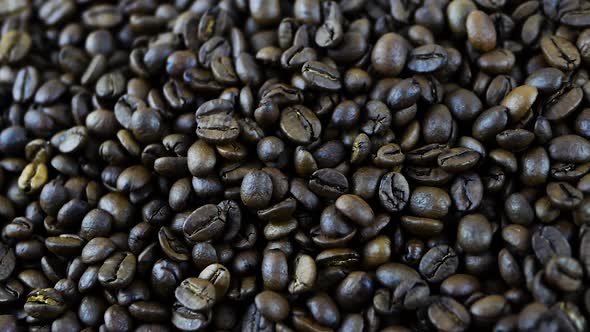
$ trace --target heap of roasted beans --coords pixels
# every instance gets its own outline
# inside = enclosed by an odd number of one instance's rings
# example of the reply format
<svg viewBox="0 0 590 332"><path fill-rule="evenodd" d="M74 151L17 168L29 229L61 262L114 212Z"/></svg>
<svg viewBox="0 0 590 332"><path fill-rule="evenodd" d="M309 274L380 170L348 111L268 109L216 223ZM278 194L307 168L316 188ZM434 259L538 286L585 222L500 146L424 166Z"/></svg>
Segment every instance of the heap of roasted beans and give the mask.
<svg viewBox="0 0 590 332"><path fill-rule="evenodd" d="M0 0L0 331L99 332L147 331L406 332L410 331L583 332L590 328L590 1L578 0L104 0Z"/></svg>

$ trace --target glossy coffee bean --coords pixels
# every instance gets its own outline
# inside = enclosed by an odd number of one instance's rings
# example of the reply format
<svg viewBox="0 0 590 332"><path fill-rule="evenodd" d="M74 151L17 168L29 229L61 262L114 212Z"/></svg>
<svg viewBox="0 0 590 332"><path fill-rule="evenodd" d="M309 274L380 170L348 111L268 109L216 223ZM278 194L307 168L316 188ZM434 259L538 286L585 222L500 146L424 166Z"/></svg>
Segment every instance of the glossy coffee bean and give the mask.
<svg viewBox="0 0 590 332"><path fill-rule="evenodd" d="M590 270L590 142L590 85L587 65L590 60L590 11L587 2L575 0L518 1L494 0L412 1L320 0L153 1L122 0L94 3L83 0L16 1L0 0L0 124L0 262L0 330L61 331L474 331L586 331L590 298L586 276Z"/></svg>

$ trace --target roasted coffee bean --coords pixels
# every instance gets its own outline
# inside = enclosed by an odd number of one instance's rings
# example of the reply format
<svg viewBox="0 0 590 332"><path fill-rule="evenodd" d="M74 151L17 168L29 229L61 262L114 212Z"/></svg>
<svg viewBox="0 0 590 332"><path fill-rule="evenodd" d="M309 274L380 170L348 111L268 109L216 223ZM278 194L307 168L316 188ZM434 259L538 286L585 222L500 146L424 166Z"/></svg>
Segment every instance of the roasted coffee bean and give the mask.
<svg viewBox="0 0 590 332"><path fill-rule="evenodd" d="M579 52L575 46L565 38L557 36L546 36L541 41L541 47L545 60L551 65L561 70L568 71L575 69L580 65L581 60Z"/></svg>
<svg viewBox="0 0 590 332"><path fill-rule="evenodd" d="M445 245L439 245L429 250L421 259L419 267L420 272L429 282L439 282L443 280L456 272L458 267L459 261L457 255L453 249Z"/></svg>
<svg viewBox="0 0 590 332"><path fill-rule="evenodd" d="M309 144L316 140L320 137L322 130L321 122L313 112L304 106L300 105L285 108L281 113L280 118L280 127L282 132L288 139L297 144Z"/></svg>
<svg viewBox="0 0 590 332"><path fill-rule="evenodd" d="M444 190L434 187L416 187L412 193L410 200L410 210L418 216L430 218L441 218L447 215L451 204L451 200L448 194Z"/></svg>
<svg viewBox="0 0 590 332"><path fill-rule="evenodd" d="M343 174L334 169L324 168L316 171L310 176L309 187L313 192L320 196L334 199L347 192L348 192L348 180Z"/></svg>
<svg viewBox="0 0 590 332"><path fill-rule="evenodd" d="M226 224L226 216L220 207L212 204L208 204L202 206L194 211L189 215L185 219L182 227L185 237L192 242L200 242L207 241L213 238L220 236Z"/></svg>
<svg viewBox="0 0 590 332"><path fill-rule="evenodd" d="M343 308L351 310L360 308L365 303L369 301L374 287L373 282L365 272L356 271L349 274L345 279L340 282L336 291L336 300Z"/></svg>
<svg viewBox="0 0 590 332"><path fill-rule="evenodd" d="M171 230L164 226L158 231L158 240L161 248L165 255L176 261L186 261L190 258L189 252L185 245L183 241L173 234Z"/></svg>
<svg viewBox="0 0 590 332"><path fill-rule="evenodd" d="M382 206L388 211L393 213L403 210L410 198L410 190L409 185L405 177L401 174L392 172L384 175L381 179L379 186L379 200Z"/></svg>
<svg viewBox="0 0 590 332"><path fill-rule="evenodd" d="M405 65L408 58L409 44L402 36L394 33L388 33L381 36L376 43L373 48L371 56L371 62L375 70L380 74L386 76L395 76L401 72Z"/></svg>
<svg viewBox="0 0 590 332"><path fill-rule="evenodd" d="M289 312L289 304L286 299L279 294L270 290L266 290L258 294L255 298L255 303L257 308L265 318L269 319L270 321L277 322L284 320L288 316Z"/></svg>
<svg viewBox="0 0 590 332"><path fill-rule="evenodd" d="M101 284L108 288L115 289L122 289L129 285L132 281L136 272L137 261L135 255L126 251L126 253L118 252L106 259L98 272L98 279Z"/></svg>
<svg viewBox="0 0 590 332"><path fill-rule="evenodd" d="M438 329L452 331L465 331L471 323L471 318L469 313L463 305L450 297L438 297L427 307L427 316L430 323Z"/></svg>
<svg viewBox="0 0 590 332"><path fill-rule="evenodd" d="M409 53L407 67L414 72L425 73L431 73L441 68L446 65L448 56L446 50L441 46L434 44L430 44L415 48Z"/></svg>
<svg viewBox="0 0 590 332"><path fill-rule="evenodd" d="M215 289L212 283L206 280L198 278L189 278L182 281L175 291L175 296L176 300L188 309L196 311L210 309L215 303Z"/></svg>
<svg viewBox="0 0 590 332"><path fill-rule="evenodd" d="M216 99L203 104L198 108L196 113L197 129L197 135L201 138L209 142L216 143L222 143L234 140L240 133L240 127L233 114L233 106L230 102L220 99Z"/></svg>
<svg viewBox="0 0 590 332"><path fill-rule="evenodd" d="M542 1L470 0L437 1L295 0L186 1L122 0L91 4L86 0L48 0L28 7L26 1L0 0L0 106L4 109L0 134L0 238L0 330L218 331L469 331L478 329L500 331L586 331L585 314L590 305L585 276L590 270L590 174L590 84L586 66L590 58L589 5L580 0Z"/></svg>
<svg viewBox="0 0 590 332"><path fill-rule="evenodd" d="M581 280L583 273L582 267L576 259L569 257L554 257L548 261L544 272L546 281L563 291L574 291L580 288L581 284Z"/></svg>
<svg viewBox="0 0 590 332"><path fill-rule="evenodd" d="M537 258L543 263L547 263L553 256L571 256L571 247L564 236L555 227L549 226L543 226L533 233L532 240L532 247Z"/></svg>
<svg viewBox="0 0 590 332"><path fill-rule="evenodd" d="M483 52L492 51L496 46L497 34L496 29L492 20L486 13L478 10L475 10L470 12L466 19L466 30L469 43L475 48Z"/></svg>
<svg viewBox="0 0 590 332"><path fill-rule="evenodd" d="M289 285L288 289L291 294L297 294L309 291L312 289L316 281L317 273L317 269L316 264L312 257L305 255L300 255L294 259L294 266L293 279Z"/></svg>
<svg viewBox="0 0 590 332"><path fill-rule="evenodd" d="M325 64L318 61L310 61L302 65L301 72L306 81L313 87L320 90L326 90L330 91L335 90L339 90L341 87L341 80L339 72L333 68Z"/></svg>
<svg viewBox="0 0 590 332"><path fill-rule="evenodd" d="M471 214L463 217L459 222L457 233L457 242L465 252L472 254L480 253L485 251L490 247L493 233L492 230L492 226L489 222L486 217L480 214Z"/></svg>
<svg viewBox="0 0 590 332"><path fill-rule="evenodd" d="M243 178L240 191L240 196L244 205L250 208L258 209L267 207L272 197L273 189L273 182L271 177L263 171L254 171L249 173Z"/></svg>
<svg viewBox="0 0 590 332"><path fill-rule="evenodd" d="M0 269L0 280L6 280L13 272L15 268L16 262L15 255L13 249L7 246L2 245L0 248L0 258L3 263Z"/></svg>
<svg viewBox="0 0 590 332"><path fill-rule="evenodd" d="M66 305L61 294L54 289L50 288L44 288L42 289L35 290L28 294L24 308L25 312L30 316L36 319L43 320L50 320L59 317L66 309Z"/></svg>
<svg viewBox="0 0 590 332"><path fill-rule="evenodd" d="M355 195L347 194L341 196L336 200L335 205L337 210L344 215L349 218L354 222L362 226L367 226L371 224L374 220L374 213L372 209L361 197Z"/></svg>
<svg viewBox="0 0 590 332"><path fill-rule="evenodd" d="M568 183L564 182L552 182L548 184L546 189L549 199L554 206L561 209L571 209L579 205L583 197L582 193L579 190Z"/></svg>

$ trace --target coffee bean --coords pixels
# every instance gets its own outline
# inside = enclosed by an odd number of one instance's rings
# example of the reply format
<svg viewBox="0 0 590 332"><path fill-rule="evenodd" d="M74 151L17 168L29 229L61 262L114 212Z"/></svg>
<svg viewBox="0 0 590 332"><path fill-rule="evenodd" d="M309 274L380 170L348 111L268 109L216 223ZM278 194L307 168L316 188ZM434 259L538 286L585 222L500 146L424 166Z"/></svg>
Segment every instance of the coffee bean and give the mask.
<svg viewBox="0 0 590 332"><path fill-rule="evenodd" d="M409 53L407 67L414 72L425 73L434 72L447 64L447 51L441 46L434 44L430 44L415 48Z"/></svg>
<svg viewBox="0 0 590 332"><path fill-rule="evenodd" d="M459 297L463 298L475 293L480 290L481 286L480 281L476 278L471 275L467 274L456 274L449 277L442 282L440 288L442 294L453 297Z"/></svg>
<svg viewBox="0 0 590 332"><path fill-rule="evenodd" d="M350 309L360 308L365 303L370 300L369 296L373 291L373 282L365 272L356 271L349 274L338 286L336 293L336 300L343 308Z"/></svg>
<svg viewBox="0 0 590 332"><path fill-rule="evenodd" d="M318 139L321 133L322 129L321 123L315 114L310 110L304 106L300 105L285 108L281 113L280 120L280 127L283 134L290 140L298 144L308 144Z"/></svg>
<svg viewBox="0 0 590 332"><path fill-rule="evenodd" d="M304 64L301 69L301 72L306 81L313 87L320 90L326 90L330 91L335 90L339 90L341 87L341 80L339 72L333 68L327 65L317 61L309 61Z"/></svg>
<svg viewBox="0 0 590 332"><path fill-rule="evenodd" d="M459 261L455 252L453 249L445 245L441 245L431 248L422 258L419 267L420 272L429 282L439 282L455 273L458 267Z"/></svg>
<svg viewBox="0 0 590 332"><path fill-rule="evenodd" d="M248 207L258 209L267 207L272 197L273 189L273 183L271 177L266 173L262 171L253 171L245 176L241 185L240 196L244 204Z"/></svg>
<svg viewBox="0 0 590 332"><path fill-rule="evenodd" d="M226 224L226 214L217 206L212 204L208 204L202 206L194 211L184 220L183 227L183 232L186 238L193 242L203 242L220 236Z"/></svg>
<svg viewBox="0 0 590 332"><path fill-rule="evenodd" d="M470 12L466 19L466 30L469 42L475 48L483 52L491 51L496 47L497 33L493 22L487 14L479 10L475 10Z"/></svg>
<svg viewBox="0 0 590 332"><path fill-rule="evenodd" d="M177 301L188 309L197 311L211 308L215 302L215 288L209 281L198 278L189 278L182 281L175 291L175 297Z"/></svg>
<svg viewBox="0 0 590 332"><path fill-rule="evenodd" d="M376 71L380 74L386 76L395 76L401 72L405 65L408 58L409 46L407 41L400 35L393 33L387 33L380 37L373 48L371 56L371 62Z"/></svg>
<svg viewBox="0 0 590 332"><path fill-rule="evenodd" d="M0 257L3 263L0 272L0 280L5 280L11 275L15 268L16 260L14 252L12 248L2 245L0 248Z"/></svg>
<svg viewBox="0 0 590 332"><path fill-rule="evenodd" d="M233 116L233 105L225 100L218 99L207 102L200 106L196 113L197 129L197 135L201 138L209 142L216 143L222 143L234 140L240 134L240 128L237 122Z"/></svg>
<svg viewBox="0 0 590 332"><path fill-rule="evenodd" d="M81 0L48 0L31 7L18 0L0 0L0 103L4 108L0 138L0 215L2 219L0 254L0 330L217 331L356 331L585 330L590 296L583 291L589 266L590 187L590 82L584 66L590 59L588 3L576 0L518 1L492 0L417 1L377 1L261 0L209 2L130 0L88 4Z"/></svg>
<svg viewBox="0 0 590 332"><path fill-rule="evenodd" d="M281 321L288 317L289 309L289 304L286 299L279 294L275 292L266 290L260 293L255 297L255 303L257 308L265 318L275 322Z"/></svg>
<svg viewBox="0 0 590 332"><path fill-rule="evenodd" d="M50 288L44 288L32 291L27 297L24 307L25 312L30 316L40 320L50 320L59 317L66 309L66 305L61 294L54 289Z"/></svg>
<svg viewBox="0 0 590 332"><path fill-rule="evenodd" d="M488 295L476 301L472 304L470 308L470 312L473 316L475 320L484 321L493 321L497 319L500 315L504 314L504 312L509 310L508 304L506 300L503 296L499 295Z"/></svg>
<svg viewBox="0 0 590 332"><path fill-rule="evenodd" d="M106 259L98 272L98 280L105 287L113 289L122 289L129 285L133 279L136 271L136 266L137 262L134 254L130 253L117 252Z"/></svg>
<svg viewBox="0 0 590 332"><path fill-rule="evenodd" d="M563 291L576 291L581 285L581 278L583 274L582 267L576 259L569 257L554 257L549 260L546 265L544 271L546 280L551 284Z"/></svg>
<svg viewBox="0 0 590 332"><path fill-rule="evenodd" d="M348 190L348 181L343 174L333 169L326 168L315 171L311 176L309 183L309 188L315 193L320 196L334 199L347 192Z"/></svg>
<svg viewBox="0 0 590 332"><path fill-rule="evenodd" d="M374 213L372 209L363 199L355 195L347 194L341 196L337 199L335 204L338 211L344 215L349 218L354 222L362 226L367 226L371 224L374 220Z"/></svg>
<svg viewBox="0 0 590 332"><path fill-rule="evenodd" d="M206 311L204 312L198 311L194 311L176 302L172 310L172 316L171 320L173 325L177 328L183 330L195 330L204 329L208 327L211 322L211 312Z"/></svg>
<svg viewBox="0 0 590 332"><path fill-rule="evenodd" d="M32 41L30 36L26 32L16 31L10 31L5 33L0 40L0 61L4 62L13 63L19 62L21 60L27 55L32 45Z"/></svg>
<svg viewBox="0 0 590 332"><path fill-rule="evenodd" d="M427 312L427 316L430 322L437 328L441 330L458 331L465 331L471 322L470 314L469 313L464 306L455 300L449 297L439 297L432 302L428 307Z"/></svg>
<svg viewBox="0 0 590 332"><path fill-rule="evenodd" d="M410 198L410 189L407 181L402 174L390 172L384 175L381 180L379 187L379 199L382 206L389 212L398 212L403 210Z"/></svg>
<svg viewBox="0 0 590 332"><path fill-rule="evenodd" d="M565 238L555 227L549 226L543 226L533 233L532 240L532 246L536 256L542 263L546 263L554 256L571 256L571 247Z"/></svg>
<svg viewBox="0 0 590 332"><path fill-rule="evenodd" d="M230 285L230 280L231 276L229 270L224 266L220 264L215 263L210 265L203 269L199 275L200 280L201 279L210 281L213 285L216 291L216 297L218 301L226 294L228 289Z"/></svg>
<svg viewBox="0 0 590 332"><path fill-rule="evenodd" d="M551 65L559 69L566 71L572 70L576 68L580 65L580 55L576 47L565 38L557 36L546 36L541 41L541 47L545 60Z"/></svg>
<svg viewBox="0 0 590 332"><path fill-rule="evenodd" d="M189 254L188 250L182 241L176 235L171 232L171 230L164 226L159 230L158 235L158 239L160 246L165 254L172 259L176 261L187 261L189 258Z"/></svg>

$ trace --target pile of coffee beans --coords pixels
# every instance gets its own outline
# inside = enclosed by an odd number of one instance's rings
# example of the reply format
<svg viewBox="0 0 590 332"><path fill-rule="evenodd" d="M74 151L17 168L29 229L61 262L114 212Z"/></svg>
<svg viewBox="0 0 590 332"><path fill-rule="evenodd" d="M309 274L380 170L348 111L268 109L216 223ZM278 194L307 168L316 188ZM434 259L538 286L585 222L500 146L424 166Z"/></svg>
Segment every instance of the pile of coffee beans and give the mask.
<svg viewBox="0 0 590 332"><path fill-rule="evenodd" d="M590 7L586 0L0 0L0 331L70 332L177 331L358 332L497 331L584 332L590 328Z"/></svg>

